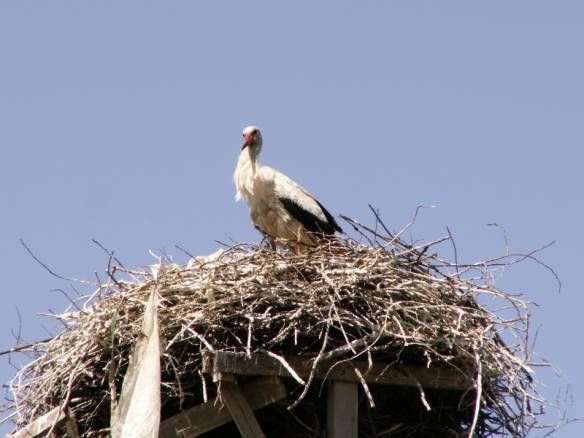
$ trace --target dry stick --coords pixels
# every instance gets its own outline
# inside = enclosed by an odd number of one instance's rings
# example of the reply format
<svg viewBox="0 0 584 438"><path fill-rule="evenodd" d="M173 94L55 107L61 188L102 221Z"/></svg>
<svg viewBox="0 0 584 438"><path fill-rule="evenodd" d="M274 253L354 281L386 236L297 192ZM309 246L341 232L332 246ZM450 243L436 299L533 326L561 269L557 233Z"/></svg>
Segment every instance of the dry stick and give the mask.
<svg viewBox="0 0 584 438"><path fill-rule="evenodd" d="M400 230L398 232L392 240L391 244L392 243L401 237L401 235L411 228L414 224L415 223L417 218L418 218L418 214L422 208L434 208L434 206L432 205L418 205L415 212L414 213L414 217Z"/></svg>
<svg viewBox="0 0 584 438"><path fill-rule="evenodd" d="M477 424L479 415L482 395L482 365L478 351L475 356L477 365L477 376L476 380L477 392L474 409L473 420L471 426L469 430L468 438L472 438Z"/></svg>
<svg viewBox="0 0 584 438"><path fill-rule="evenodd" d="M375 217L376 218L376 222L380 224L389 237L393 239L394 235L390 232L384 223L381 219L379 211L374 209L374 207L370 204L368 204L369 209L371 210Z"/></svg>
<svg viewBox="0 0 584 438"><path fill-rule="evenodd" d="M193 329L189 327L187 327L187 331L189 332L202 342L211 353L214 353L215 351L211 344L201 335Z"/></svg>
<svg viewBox="0 0 584 438"><path fill-rule="evenodd" d="M454 264L448 263L444 263L445 266L456 267L458 276L460 275L459 268L464 267L476 268L486 264L490 266L499 266L506 267L526 259L530 259L543 266L552 273L558 284L558 292L561 292L562 284L560 278L554 270L548 265L533 256L535 254L545 249L555 243L555 240L527 254L509 254L507 237L504 228L503 228L506 245L506 252L505 256L499 257L475 264L459 265L457 260ZM379 236L391 244L397 243L402 246L411 247L398 239L403 232L413 225L421 208L432 208L432 206L427 206L419 205L416 209L413 219L401 230L396 235L392 240ZM372 234L377 236L375 231L345 215L340 215L341 218L351 224L355 230L366 237L358 228L361 228ZM519 257L518 259L507 263L497 264L491 262L505 259L512 256ZM382 225L387 233L388 231L379 217L370 204L370 207L377 219ZM434 244L440 243L440 238L437 241L431 242L425 246L427 248ZM453 238L448 227L449 237ZM435 259L442 261L436 257L430 257ZM403 255L408 252L399 254ZM436 269L438 266L431 268Z"/></svg>
<svg viewBox="0 0 584 438"><path fill-rule="evenodd" d="M494 226L500 229L503 235L505 250L505 255L509 255L509 243L507 233L505 227L497 223L490 223L486 225L489 226Z"/></svg>
<svg viewBox="0 0 584 438"><path fill-rule="evenodd" d="M79 363L77 363L74 368L70 374L67 386L67 391L64 399L62 403L60 408L60 412L65 412L70 399L72 386L74 379L76 376L76 372L79 367ZM51 427L48 432L46 436L50 437L53 431L57 424L55 421Z"/></svg>
<svg viewBox="0 0 584 438"><path fill-rule="evenodd" d="M16 346L17 345L22 343L25 342L22 337L22 316L18 306L15 306L15 308L18 320L18 332L16 333L15 334L14 329L11 329L11 333L15 341ZM14 366L11 361L11 357L9 355L9 364L18 371L18 367Z"/></svg>
<svg viewBox="0 0 584 438"><path fill-rule="evenodd" d="M39 344L45 343L50 341L54 338L48 338L43 340L16 347L14 347L10 349L2 351L0 351L0 356L12 353L17 352L28 349L28 348L36 346Z"/></svg>
<svg viewBox="0 0 584 438"><path fill-rule="evenodd" d="M375 220L374 226L374 230L373 234L374 238L373 238L375 246L381 246L382 244L382 243L377 241L377 237L380 237L380 235L378 231L379 220Z"/></svg>
<svg viewBox="0 0 584 438"><path fill-rule="evenodd" d="M371 246L375 246L374 242L364 233L360 230L362 229L368 232L375 237L378 237L386 241L390 240L384 236L379 235L372 229L345 215L341 214L339 217L344 220L352 226L354 230L362 236L367 239Z"/></svg>
<svg viewBox="0 0 584 438"><path fill-rule="evenodd" d="M450 239L450 236L446 236L439 238L430 242L413 247L411 247L408 249L404 251L397 253L396 254L397 257L401 257L408 254L412 253L417 254L420 250L424 250L429 247L440 243Z"/></svg>
<svg viewBox="0 0 584 438"><path fill-rule="evenodd" d="M246 354L248 358L251 358L251 343L252 335L253 323L254 319L252 315L247 316L249 320L248 329L248 334L246 348Z"/></svg>
<svg viewBox="0 0 584 438"><path fill-rule="evenodd" d="M19 414L19 412L18 411L14 411L5 417L1 419L0 420L0 425L5 423L9 420L15 416ZM4 410L3 408L3 412L5 412Z"/></svg>
<svg viewBox="0 0 584 438"><path fill-rule="evenodd" d="M414 382L420 394L420 399L423 405L429 413L432 409L430 405L427 400L424 389L418 380L406 369L404 369L404 373Z"/></svg>
<svg viewBox="0 0 584 438"><path fill-rule="evenodd" d="M293 414L295 413L291 411L289 411L289 413L298 424L305 429L310 433L310 436L315 437L320 435L312 428L307 425L299 419L297 415Z"/></svg>
<svg viewBox="0 0 584 438"><path fill-rule="evenodd" d="M330 325L331 325L330 316L330 309L329 312L329 320L328 318L325 331L324 338L321 348L317 356L315 357L308 380L304 386L302 393L301 392L300 396L286 409L291 410L299 404L306 395L308 391L316 373L316 369L326 348L328 340Z"/></svg>
<svg viewBox="0 0 584 438"><path fill-rule="evenodd" d="M179 409L182 410L185 397L185 395L182 388L182 384L180 379L180 375L178 369L177 369L172 356L166 353L165 353L161 356L166 357L168 357L168 362L172 368L175 376L177 377L176 380L179 398Z"/></svg>
<svg viewBox="0 0 584 438"><path fill-rule="evenodd" d="M393 244L394 241L400 238L403 233L413 226L417 218L419 211L423 208L434 208L434 206L417 205L414 215L410 222L403 227L395 236L390 243Z"/></svg>
<svg viewBox="0 0 584 438"><path fill-rule="evenodd" d="M281 356L274 353L270 351L267 351L267 355L275 359L282 364L289 373L298 383L302 385L306 385L306 382L299 376L288 362Z"/></svg>
<svg viewBox="0 0 584 438"><path fill-rule="evenodd" d="M394 244L400 237L403 233L413 226L415 222L419 212L423 208L433 208L433 206L429 206L419 205L416 209L414 215L408 224L407 224L395 235L392 234L381 219L379 212L374 209L370 203L369 208L373 213L376 219L382 226L384 230L391 239L388 244ZM402 241L399 243L407 248L412 246Z"/></svg>
<svg viewBox="0 0 584 438"><path fill-rule="evenodd" d="M110 257L108 261L108 265L106 271L109 278L122 290L123 290L123 285L116 280L115 277L116 272L117 268L115 265L112 268L111 263L112 258Z"/></svg>
<svg viewBox="0 0 584 438"><path fill-rule="evenodd" d="M320 360L329 360L340 355L345 354L349 350L354 351L353 347L365 346L366 348L359 352L355 352L355 354L348 358L339 361L330 366L325 375L321 386L321 390L330 372L337 366L343 363L346 363L358 358L366 352L368 355L368 363L370 368L372 365L370 354L371 348L376 345L386 332L387 322L389 314L389 309L385 315L383 324L381 328L377 328L378 333L373 332L364 338L358 339L359 343L354 341L349 345L345 345L329 352L324 355ZM356 368L355 372L359 372Z"/></svg>
<svg viewBox="0 0 584 438"><path fill-rule="evenodd" d="M454 239L450 230L448 226L446 226L447 231L453 246L455 262L456 276L460 279L459 265L458 260L458 254L456 245Z"/></svg>
<svg viewBox="0 0 584 438"><path fill-rule="evenodd" d="M51 292L59 292L65 296L66 298L70 303L69 308L68 306L67 311L73 306L77 311L81 311L81 308L77 305L76 301L78 301L73 299L66 293L66 291L60 288L55 288L57 289L52 289Z"/></svg>
<svg viewBox="0 0 584 438"><path fill-rule="evenodd" d="M364 338L357 339L347 344L343 345L321 355L321 360L324 361L332 359L343 355L360 347L368 345L368 346L373 345L385 334L385 324L378 332L374 332L368 335ZM350 358L353 359L363 354L366 350L360 352L356 352L354 356Z"/></svg>
<svg viewBox="0 0 584 438"><path fill-rule="evenodd" d="M375 403L373 397L371 393L368 385L361 372L356 367L352 367L355 374L359 380L362 386L368 400L370 408L375 408Z"/></svg>
<svg viewBox="0 0 584 438"><path fill-rule="evenodd" d="M175 247L181 251L191 259L195 259L195 256L179 245L177 244L175 244Z"/></svg>
<svg viewBox="0 0 584 438"><path fill-rule="evenodd" d="M37 257L35 255L32 251L27 245L21 237L19 240L22 245L33 259L52 275L55 277L65 281L77 282L77 283L90 285L95 286L95 283L90 282L83 280L72 278L62 276L56 273L52 270Z"/></svg>
<svg viewBox="0 0 584 438"><path fill-rule="evenodd" d="M342 214L338 216L344 220L352 226L354 230L355 231L368 241L371 246L375 246L375 243L364 233L360 230L360 224L353 220L347 216L346 216ZM374 234L373 230L371 230L372 234Z"/></svg>
<svg viewBox="0 0 584 438"><path fill-rule="evenodd" d="M356 352L353 347L352 347L345 330L340 316L336 307L333 301L332 306L341 331L346 343L346 345L350 347L353 354L356 354Z"/></svg>
<svg viewBox="0 0 584 438"><path fill-rule="evenodd" d="M116 263L122 267L125 268L123 264L118 258L114 256L114 251L111 251L104 247L100 242L93 238L92 237L91 241L104 251L109 257L113 258Z"/></svg>
<svg viewBox="0 0 584 438"><path fill-rule="evenodd" d="M203 402L206 403L207 403L208 399L208 394L206 382L205 377L200 369L198 369L197 372L201 381L203 397Z"/></svg>
<svg viewBox="0 0 584 438"><path fill-rule="evenodd" d="M15 306L16 314L17 312L18 324L18 331L15 335L12 329L11 332L17 344L21 342L22 340L22 315L18 307L19 306Z"/></svg>
<svg viewBox="0 0 584 438"><path fill-rule="evenodd" d="M562 287L561 281L555 270L534 256L534 254L538 253L546 249L557 242L552 241L526 254L520 253L516 253L508 254L472 264L461 264L457 266L460 268L480 268L484 266L495 267L507 267L521 262L527 259L534 261L542 266L552 273L558 284L558 292L560 292ZM455 264L436 258L443 265L436 265L436 267L454 267ZM517 258L508 262L501 262L504 260L513 257Z"/></svg>
<svg viewBox="0 0 584 438"><path fill-rule="evenodd" d="M437 244L449 239L448 235L425 244L419 245L415 247L404 242L398 239L390 239L384 236L376 236L380 238L388 242L388 243L396 245L405 249L405 250L399 253L395 254L397 257L401 257L410 253L412 253L419 256L419 250L423 249L425 251L427 247ZM351 218L344 215L340 215L341 218L353 226L356 231L365 236L366 235L357 228L361 228L366 231L374 235L376 231L360 223ZM439 271L432 266L428 266L433 269ZM369 242L373 245L373 244L369 238Z"/></svg>
<svg viewBox="0 0 584 438"><path fill-rule="evenodd" d="M118 402L115 378L117 368L115 363L116 357L115 340L115 336L117 329L117 323L118 315L116 310L111 317L110 328L110 346L111 350L110 357L110 361L107 368L108 374L108 380L110 392L110 404L111 422L115 418L117 422L118 409Z"/></svg>
<svg viewBox="0 0 584 438"><path fill-rule="evenodd" d="M421 384L417 381L416 380L416 385L420 393L420 395L421 401L424 406L429 413L432 409L426 398L425 392Z"/></svg>

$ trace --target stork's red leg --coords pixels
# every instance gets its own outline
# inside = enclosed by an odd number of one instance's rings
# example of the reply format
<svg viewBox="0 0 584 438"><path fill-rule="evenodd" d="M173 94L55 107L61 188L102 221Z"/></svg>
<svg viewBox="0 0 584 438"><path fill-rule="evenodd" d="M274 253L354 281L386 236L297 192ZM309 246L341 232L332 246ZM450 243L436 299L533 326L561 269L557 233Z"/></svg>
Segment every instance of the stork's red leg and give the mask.
<svg viewBox="0 0 584 438"><path fill-rule="evenodd" d="M295 246L296 254L299 255L301 254L303 249L303 245L299 242L297 242Z"/></svg>

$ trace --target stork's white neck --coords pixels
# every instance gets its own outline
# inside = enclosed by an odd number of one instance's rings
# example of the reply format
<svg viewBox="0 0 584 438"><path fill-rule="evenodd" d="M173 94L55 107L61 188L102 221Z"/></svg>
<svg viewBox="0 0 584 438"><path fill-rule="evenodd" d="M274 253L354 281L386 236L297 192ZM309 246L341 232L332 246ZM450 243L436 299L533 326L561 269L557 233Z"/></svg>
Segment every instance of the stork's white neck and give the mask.
<svg viewBox="0 0 584 438"><path fill-rule="evenodd" d="M257 172L261 166L257 158L257 154L253 154L251 148L248 147L241 151L233 177L236 188L236 200L244 199L248 203L253 192L254 179Z"/></svg>

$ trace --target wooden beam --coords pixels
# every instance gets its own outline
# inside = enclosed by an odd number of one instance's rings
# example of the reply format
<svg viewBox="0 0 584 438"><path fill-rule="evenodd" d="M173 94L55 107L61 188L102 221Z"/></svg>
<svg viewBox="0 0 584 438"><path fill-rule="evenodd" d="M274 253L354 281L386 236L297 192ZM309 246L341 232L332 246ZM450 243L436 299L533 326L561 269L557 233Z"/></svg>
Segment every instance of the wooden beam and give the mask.
<svg viewBox="0 0 584 438"><path fill-rule="evenodd" d="M80 436L78 428L76 419L73 413L69 408L67 411L67 416L65 422L65 427L69 438L80 438Z"/></svg>
<svg viewBox="0 0 584 438"><path fill-rule="evenodd" d="M240 432L242 438L266 438L251 407L248 402L240 386L231 381L223 380L220 385L221 398L230 413Z"/></svg>
<svg viewBox="0 0 584 438"><path fill-rule="evenodd" d="M358 438L358 384L354 383L338 381L331 381L328 386L327 403L327 438Z"/></svg>
<svg viewBox="0 0 584 438"><path fill-rule="evenodd" d="M451 390L468 390L474 387L473 382L455 368L436 367L428 368L421 366L390 365L378 362L369 367L368 362L358 361L343 362L331 368L335 361L324 361L317 366L315 377L321 379L325 377L330 380L353 382L360 382L354 371L354 367L358 369L367 383L374 384L413 386L421 386L431 388ZM221 352L207 353L203 359L202 371L209 374L220 373L228 373L244 375L274 375L284 377L291 377L290 371L279 361L266 354L256 353L249 359L245 353ZM312 359L289 358L285 360L300 378L307 380L312 366Z"/></svg>
<svg viewBox="0 0 584 438"><path fill-rule="evenodd" d="M70 419L65 411L59 406L58 406L35 420L26 427L8 435L9 438L33 438L38 437L47 432L55 425L55 428L62 426L65 421L72 422L74 423L74 419Z"/></svg>
<svg viewBox="0 0 584 438"><path fill-rule="evenodd" d="M80 437L77 425L75 422L70 422L68 419L65 424L67 435L70 438L80 438Z"/></svg>
<svg viewBox="0 0 584 438"><path fill-rule="evenodd" d="M159 438L176 438L174 437L187 438L196 437L227 423L233 420L229 411L221 406L215 398L206 403L198 405L172 417L163 421L160 427ZM244 395L252 409L258 409L280 400L284 399L287 395L287 391L280 378L273 376L262 377L253 382L245 384L242 389Z"/></svg>

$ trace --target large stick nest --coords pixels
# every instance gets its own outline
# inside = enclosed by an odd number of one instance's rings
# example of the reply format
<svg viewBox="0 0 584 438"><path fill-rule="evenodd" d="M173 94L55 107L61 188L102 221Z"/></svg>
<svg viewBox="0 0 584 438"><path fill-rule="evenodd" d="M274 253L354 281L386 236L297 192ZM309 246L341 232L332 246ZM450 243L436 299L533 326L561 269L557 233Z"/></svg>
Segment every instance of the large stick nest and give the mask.
<svg viewBox="0 0 584 438"><path fill-rule="evenodd" d="M393 387L389 398L387 392L365 389L379 399L376 410L367 407L370 419L361 429L363 436L376 436L385 429L385 436L464 436L473 428L477 437L508 435L523 437L535 425L541 402L535 395L527 351L527 304L491 285L492 267L502 260L461 267L441 260L434 253L434 243L414 247L389 234L382 236L352 221L361 235L370 240L366 245L350 239L332 240L301 255L273 251L260 246L239 244L208 258L195 258L186 266L162 263L155 273L131 271L113 262L108 269L109 279L69 311L57 316L67 327L50 341L36 345L37 358L20 371L11 384L19 426L25 425L54 407L68 405L77 419L83 436L105 436L108 431L112 380L119 390L133 345L139 337L143 310L152 288L158 292L160 327L164 342L162 361L163 419L216 395L212 381L200 372L204 351L270 352L281 357L300 356L339 361L354 358L397 365L412 364L433 367L455 367L475 382L475 389L466 392L426 390L420 388ZM302 403L318 403L318 396L293 381L287 382L292 393L285 405L299 404L290 414L315 436L322 436L322 423L300 420ZM481 303L488 302L499 310L491 311ZM311 382L317 391L322 385Z"/></svg>

